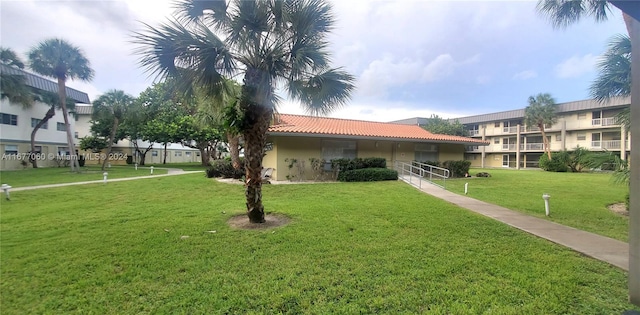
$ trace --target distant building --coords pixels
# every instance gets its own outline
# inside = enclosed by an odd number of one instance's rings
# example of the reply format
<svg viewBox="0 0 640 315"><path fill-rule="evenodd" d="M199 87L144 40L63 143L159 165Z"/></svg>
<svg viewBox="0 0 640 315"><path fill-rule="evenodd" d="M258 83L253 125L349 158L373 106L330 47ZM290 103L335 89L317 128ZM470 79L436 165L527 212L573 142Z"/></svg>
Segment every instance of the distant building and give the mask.
<svg viewBox="0 0 640 315"><path fill-rule="evenodd" d="M464 158L472 162L472 167L538 168L538 159L544 152L542 136L539 129L535 127L525 127L524 122L525 108L514 110L477 115L452 119L457 120L467 128L471 138L488 141L491 145L485 146L479 146L471 145L466 147ZM614 152L624 159L629 155L630 149L629 132L616 122L615 116L625 108L630 106L630 98L615 98L605 103L600 103L594 100L587 100L563 103L557 104L557 123L544 129L549 141L551 151L571 150L579 146L594 151L607 151ZM427 119L417 117L393 122L405 124L424 125Z"/></svg>

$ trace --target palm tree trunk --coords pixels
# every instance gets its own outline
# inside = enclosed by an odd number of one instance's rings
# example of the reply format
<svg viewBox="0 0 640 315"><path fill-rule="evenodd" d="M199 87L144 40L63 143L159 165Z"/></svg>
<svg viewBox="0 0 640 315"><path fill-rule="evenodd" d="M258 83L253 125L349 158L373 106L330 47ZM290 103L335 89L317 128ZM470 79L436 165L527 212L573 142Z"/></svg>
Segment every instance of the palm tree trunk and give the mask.
<svg viewBox="0 0 640 315"><path fill-rule="evenodd" d="M29 158L33 168L38 168L37 164L37 160L33 158L33 154L35 153L35 139L37 131L55 115L55 106L51 106L49 110L47 112L44 117L34 128L31 133L31 153Z"/></svg>
<svg viewBox="0 0 640 315"><path fill-rule="evenodd" d="M59 100L62 111L66 131L68 148L71 159L70 164L71 172L79 171L79 168L77 160L77 156L74 149L73 139L69 122L67 109L66 104L66 96L65 81L65 77L58 77L58 88Z"/></svg>
<svg viewBox="0 0 640 315"><path fill-rule="evenodd" d="M165 141L164 146L163 160L163 164L166 164L167 152L167 144Z"/></svg>
<svg viewBox="0 0 640 315"><path fill-rule="evenodd" d="M543 124L539 124L538 126L540 129L543 139L543 144L546 154L547 152L548 158L550 161L551 159L551 152L548 140L545 133L544 126Z"/></svg>
<svg viewBox="0 0 640 315"><path fill-rule="evenodd" d="M114 116L114 121L111 132L109 140L109 144L107 152L105 159L102 164L102 171L104 171L106 167L107 162L112 151L113 143L114 143L113 139L114 139L116 134L119 122L118 118Z"/></svg>
<svg viewBox="0 0 640 315"><path fill-rule="evenodd" d="M231 133L227 133L227 136L230 154L232 164L234 168L235 169L239 169L242 167L239 156L239 136Z"/></svg>

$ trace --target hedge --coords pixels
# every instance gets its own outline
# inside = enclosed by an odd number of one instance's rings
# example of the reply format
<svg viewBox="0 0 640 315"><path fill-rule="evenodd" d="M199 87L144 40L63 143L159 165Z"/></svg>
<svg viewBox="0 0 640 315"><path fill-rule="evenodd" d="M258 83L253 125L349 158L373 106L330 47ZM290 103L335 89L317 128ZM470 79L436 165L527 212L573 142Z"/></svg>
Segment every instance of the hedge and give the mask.
<svg viewBox="0 0 640 315"><path fill-rule="evenodd" d="M366 168L362 169L349 170L344 172L340 172L338 176L338 181L351 182L381 181L388 180L398 180L398 174L396 170L389 169L385 168Z"/></svg>
<svg viewBox="0 0 640 315"><path fill-rule="evenodd" d="M237 170L233 167L232 162L229 160L223 159L225 160L217 160L212 162L210 166L206 169L205 173L206 177L210 178L217 177L238 179L242 178L245 174L244 168ZM241 158L241 164L243 164L243 160Z"/></svg>

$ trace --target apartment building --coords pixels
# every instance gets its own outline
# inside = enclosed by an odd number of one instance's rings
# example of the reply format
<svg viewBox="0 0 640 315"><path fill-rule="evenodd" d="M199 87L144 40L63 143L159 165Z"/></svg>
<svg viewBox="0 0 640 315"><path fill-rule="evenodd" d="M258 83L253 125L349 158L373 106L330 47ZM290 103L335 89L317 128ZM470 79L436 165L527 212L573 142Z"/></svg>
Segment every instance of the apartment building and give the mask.
<svg viewBox="0 0 640 315"><path fill-rule="evenodd" d="M528 127L524 125L525 108L513 110L450 119L457 120L467 128L470 137L490 142L489 146L466 146L464 158L472 162L472 167L537 168L539 159L544 152L543 137L538 127ZM614 98L605 103L589 100L561 103L556 105L557 115L557 122L551 126L546 126L545 133L549 141L551 151L571 150L579 146L594 151L607 151L614 152L624 159L630 154L630 133L617 123L615 116L625 108L630 106L630 97L625 98ZM393 122L401 124L425 125L428 118L416 117Z"/></svg>
<svg viewBox="0 0 640 315"><path fill-rule="evenodd" d="M538 127L526 127L524 123L525 108L514 110L457 118L459 122L466 126L472 138L482 139L490 142L489 146L467 146L465 150L465 159L471 161L473 167L537 168L539 158L544 152L543 137ZM545 133L549 142L551 151L571 150L579 146L592 151L610 151L620 155L621 159L626 159L630 151L630 133L618 124L615 117L626 107L630 107L630 98L626 98L615 98L603 103L592 100L577 101L557 104L557 122L551 126L545 126Z"/></svg>

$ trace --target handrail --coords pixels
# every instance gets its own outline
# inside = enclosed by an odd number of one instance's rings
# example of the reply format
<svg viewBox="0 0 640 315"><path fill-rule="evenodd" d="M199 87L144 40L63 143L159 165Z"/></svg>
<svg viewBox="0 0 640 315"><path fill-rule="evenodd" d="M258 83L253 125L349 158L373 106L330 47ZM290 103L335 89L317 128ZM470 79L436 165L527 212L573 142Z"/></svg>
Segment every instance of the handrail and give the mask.
<svg viewBox="0 0 640 315"><path fill-rule="evenodd" d="M419 179L418 187L421 188L422 180L425 180L432 184L442 188L446 190L446 179L450 177L450 171L444 168L438 167L428 164L417 162L407 163L398 161L394 161L394 168L398 171L399 175L404 176L409 176L409 183L413 185L412 181L412 177L415 176ZM432 181L434 178L443 180L443 184L441 185Z"/></svg>

